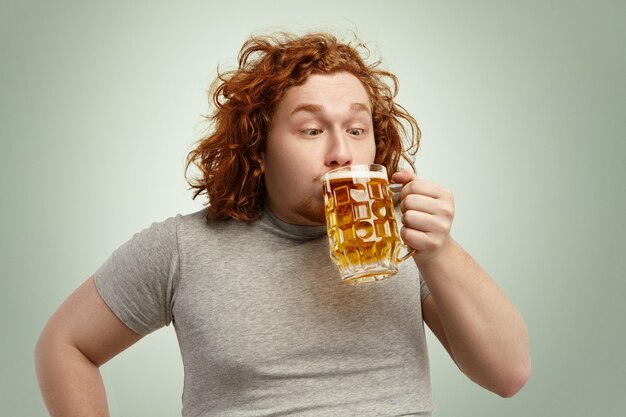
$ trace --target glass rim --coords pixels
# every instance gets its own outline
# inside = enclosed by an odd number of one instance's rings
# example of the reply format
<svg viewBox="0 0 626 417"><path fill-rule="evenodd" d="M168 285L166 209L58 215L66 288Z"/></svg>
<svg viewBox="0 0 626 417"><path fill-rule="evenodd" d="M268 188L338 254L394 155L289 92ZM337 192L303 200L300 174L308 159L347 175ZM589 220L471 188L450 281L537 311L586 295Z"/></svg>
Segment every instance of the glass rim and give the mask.
<svg viewBox="0 0 626 417"><path fill-rule="evenodd" d="M322 181L326 180L328 177L334 173L343 172L360 172L364 173L373 172L384 172L386 175L387 173L385 165L372 163L373 164L363 164L349 165L332 169L323 174L321 178Z"/></svg>

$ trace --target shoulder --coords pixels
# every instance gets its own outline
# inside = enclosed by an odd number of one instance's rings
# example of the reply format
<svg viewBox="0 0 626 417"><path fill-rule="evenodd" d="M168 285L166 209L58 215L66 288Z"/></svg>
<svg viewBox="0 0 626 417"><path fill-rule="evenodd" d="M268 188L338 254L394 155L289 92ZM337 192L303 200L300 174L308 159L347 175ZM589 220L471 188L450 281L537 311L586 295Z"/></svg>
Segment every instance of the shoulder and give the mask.
<svg viewBox="0 0 626 417"><path fill-rule="evenodd" d="M226 245L232 245L245 244L248 240L262 232L261 221L244 222L233 219L219 220L209 220L206 216L206 209L192 213L183 215L177 215L170 219L165 220L166 223L171 222L170 229L173 225L176 235L176 239L179 246L183 251L194 250L201 248L219 248Z"/></svg>
<svg viewBox="0 0 626 417"><path fill-rule="evenodd" d="M243 222L232 219L220 220L211 220L207 218L207 212L206 208L201 210L187 214L177 214L176 216L166 219L163 223L170 223L175 226L178 231L185 234L196 232L204 233L208 232L232 231L233 229L244 228L248 228L257 222Z"/></svg>

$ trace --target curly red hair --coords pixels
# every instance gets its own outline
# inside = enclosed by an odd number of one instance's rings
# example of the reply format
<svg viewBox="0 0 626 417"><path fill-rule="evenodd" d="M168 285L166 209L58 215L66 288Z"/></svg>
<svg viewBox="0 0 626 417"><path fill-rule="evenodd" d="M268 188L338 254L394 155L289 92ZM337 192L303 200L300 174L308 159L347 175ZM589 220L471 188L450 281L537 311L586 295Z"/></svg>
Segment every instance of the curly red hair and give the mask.
<svg viewBox="0 0 626 417"><path fill-rule="evenodd" d="M207 118L210 124L210 130L187 156L186 174L192 163L203 173L200 178L186 179L194 192L193 199L206 192L208 198L207 219L225 219L232 218L243 221L251 221L261 217L264 204L265 190L261 160L274 109L288 87L302 85L311 74L325 74L344 71L355 75L366 89L373 107L372 114L376 146L375 162L386 166L390 175L398 170L399 161L402 156L411 163L405 152L414 155L419 148L420 131L416 121L404 108L394 102L398 89L398 80L394 74L378 68L380 60L368 65L364 62L369 56L369 50L363 43L343 43L330 33L313 33L302 36L280 33L270 36L252 37L245 42L239 54L237 69L218 74L209 91L215 109ZM403 149L403 137L408 141ZM393 88L384 81L389 79Z"/></svg>

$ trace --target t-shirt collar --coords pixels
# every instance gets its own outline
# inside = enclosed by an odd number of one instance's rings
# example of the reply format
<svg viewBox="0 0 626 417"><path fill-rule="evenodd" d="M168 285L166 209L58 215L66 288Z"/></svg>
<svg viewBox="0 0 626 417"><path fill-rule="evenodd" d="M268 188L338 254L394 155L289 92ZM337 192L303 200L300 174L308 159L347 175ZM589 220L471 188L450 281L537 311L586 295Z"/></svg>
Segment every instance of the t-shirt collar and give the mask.
<svg viewBox="0 0 626 417"><path fill-rule="evenodd" d="M283 221L276 217L267 206L265 206L262 220L270 223L276 228L291 238L307 240L318 238L326 234L326 226L322 225L316 226L291 224Z"/></svg>

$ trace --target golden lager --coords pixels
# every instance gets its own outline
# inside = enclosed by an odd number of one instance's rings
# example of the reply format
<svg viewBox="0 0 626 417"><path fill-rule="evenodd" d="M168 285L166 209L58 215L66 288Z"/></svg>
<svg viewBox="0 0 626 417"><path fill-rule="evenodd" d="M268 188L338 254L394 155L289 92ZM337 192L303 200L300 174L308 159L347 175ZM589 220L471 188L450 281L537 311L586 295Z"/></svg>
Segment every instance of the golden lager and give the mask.
<svg viewBox="0 0 626 417"><path fill-rule="evenodd" d="M322 178L325 203L325 212L329 242L330 255L338 267L343 281L349 284L381 280L397 273L398 263L409 257L398 258L399 253L404 246L399 236L392 195L389 187L386 169L381 165L372 164L343 167L328 172Z"/></svg>

